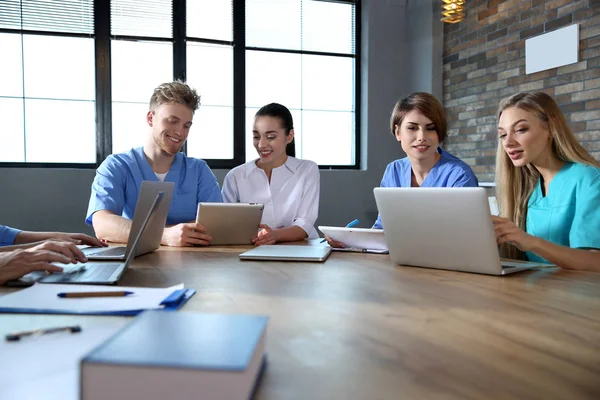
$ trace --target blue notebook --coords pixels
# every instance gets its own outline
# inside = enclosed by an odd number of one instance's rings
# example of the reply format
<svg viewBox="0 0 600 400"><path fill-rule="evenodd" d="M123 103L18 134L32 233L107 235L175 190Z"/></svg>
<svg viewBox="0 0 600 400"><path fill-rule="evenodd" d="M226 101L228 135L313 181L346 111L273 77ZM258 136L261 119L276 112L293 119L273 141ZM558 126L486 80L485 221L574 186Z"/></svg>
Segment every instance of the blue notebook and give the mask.
<svg viewBox="0 0 600 400"><path fill-rule="evenodd" d="M132 398L157 399L172 398L187 398L185 394L196 393L196 398L227 399L247 399L251 397L266 363L265 351L266 329L268 317L248 315L202 314L181 312L147 311L136 318L118 333L85 356L81 362L81 399Z"/></svg>

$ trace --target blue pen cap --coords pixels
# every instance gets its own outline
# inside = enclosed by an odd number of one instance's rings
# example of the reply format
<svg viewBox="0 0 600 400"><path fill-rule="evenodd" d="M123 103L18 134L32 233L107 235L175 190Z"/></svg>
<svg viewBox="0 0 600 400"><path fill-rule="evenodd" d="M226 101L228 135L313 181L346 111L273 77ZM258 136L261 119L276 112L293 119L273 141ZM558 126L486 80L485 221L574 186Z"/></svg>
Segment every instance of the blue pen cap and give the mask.
<svg viewBox="0 0 600 400"><path fill-rule="evenodd" d="M346 227L352 227L356 226L359 222L359 220L358 219L354 219L354 220L349 223L348 223Z"/></svg>

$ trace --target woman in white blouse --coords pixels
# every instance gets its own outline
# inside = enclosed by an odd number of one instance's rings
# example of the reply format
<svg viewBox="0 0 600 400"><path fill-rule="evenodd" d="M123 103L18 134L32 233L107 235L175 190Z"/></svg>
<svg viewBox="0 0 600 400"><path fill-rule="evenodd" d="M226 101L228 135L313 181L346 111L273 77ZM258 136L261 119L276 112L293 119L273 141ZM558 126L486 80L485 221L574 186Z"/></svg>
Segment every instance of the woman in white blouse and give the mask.
<svg viewBox="0 0 600 400"><path fill-rule="evenodd" d="M320 184L320 177L317 164L311 161L295 158L293 119L289 110L281 104L271 103L259 109L255 116L253 128L253 144L258 153L259 158L232 169L226 176L223 184L222 193L224 202L263 203L264 209L259 232L253 244L262 245L319 237L314 226L318 215Z"/></svg>

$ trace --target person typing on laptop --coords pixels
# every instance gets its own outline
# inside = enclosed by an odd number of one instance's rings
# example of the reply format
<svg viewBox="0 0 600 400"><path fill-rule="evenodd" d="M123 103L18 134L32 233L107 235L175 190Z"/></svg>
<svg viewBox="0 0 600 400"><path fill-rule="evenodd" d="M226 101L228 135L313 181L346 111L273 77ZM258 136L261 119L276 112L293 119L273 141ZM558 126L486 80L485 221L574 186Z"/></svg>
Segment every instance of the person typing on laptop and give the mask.
<svg viewBox="0 0 600 400"><path fill-rule="evenodd" d="M21 251L26 250L31 251L22 255L24 257L30 254L39 251L47 251L64 255L72 262L80 261L85 262L87 258L77 245L85 245L93 247L106 247L107 245L96 238L80 233L50 232L45 232L25 231L2 225L0 225L0 253L6 253L17 250ZM10 256L3 254L5 262L10 259ZM54 256L49 255L51 260Z"/></svg>
<svg viewBox="0 0 600 400"><path fill-rule="evenodd" d="M30 247L24 247L17 249L6 250L7 248L0 249L0 286L9 281L20 278L25 275L35 271L56 272L62 272L62 268L51 264L52 262L71 263L75 262L72 257L65 254L67 252L60 242L46 241Z"/></svg>
<svg viewBox="0 0 600 400"><path fill-rule="evenodd" d="M401 145L406 157L391 162L387 167L381 182L381 187L478 187L478 181L472 170L466 163L439 147L446 137L447 133L447 122L443 107L436 97L428 93L416 92L398 101L395 105L391 116L390 125L391 132ZM329 244L333 247L344 247L344 244L326 237ZM377 219L373 226L374 229L383 229L381 218L379 214Z"/></svg>
<svg viewBox="0 0 600 400"><path fill-rule="evenodd" d="M146 120L149 128L145 146L133 149L125 153L110 155L99 167L92 185L86 223L92 225L98 237L110 241L123 243L127 242L142 180L174 182L175 186L167 220L167 226L162 234L161 244L171 246L208 245L212 239L203 226L194 222L198 202L223 202L217 180L205 161L187 156L180 151L186 140L192 125L194 113L200 105L200 98L196 91L183 82L177 81L159 85L152 94Z"/></svg>
<svg viewBox="0 0 600 400"><path fill-rule="evenodd" d="M6 226L0 224L0 286L10 280L17 279L33 271L59 272L63 269L52 264L52 262L69 263L86 262L87 258L77 246L81 244L100 247L107 245L88 235L76 233L23 231Z"/></svg>
<svg viewBox="0 0 600 400"><path fill-rule="evenodd" d="M543 92L517 93L500 103L498 114L498 146L496 162L496 192L500 213L500 217L493 217L497 241L501 245L503 256L541 262L548 262L564 268L600 271L600 164L580 144L570 129L563 114L552 97Z"/></svg>
<svg viewBox="0 0 600 400"><path fill-rule="evenodd" d="M23 245L35 243L50 240L61 241L78 245L86 245L98 247L106 246L106 244L95 238L85 234L79 233L51 232L45 232L25 231L17 229L4 225L0 225L0 248L4 246Z"/></svg>
<svg viewBox="0 0 600 400"><path fill-rule="evenodd" d="M263 203L264 207L259 233L253 241L255 245L269 245L278 242L294 241L318 237L314 224L318 216L320 184L319 167L314 162L295 158L294 132L292 113L284 106L274 102L259 109L255 116L253 128L253 142L259 158L231 170L225 178L222 191L224 202Z"/></svg>

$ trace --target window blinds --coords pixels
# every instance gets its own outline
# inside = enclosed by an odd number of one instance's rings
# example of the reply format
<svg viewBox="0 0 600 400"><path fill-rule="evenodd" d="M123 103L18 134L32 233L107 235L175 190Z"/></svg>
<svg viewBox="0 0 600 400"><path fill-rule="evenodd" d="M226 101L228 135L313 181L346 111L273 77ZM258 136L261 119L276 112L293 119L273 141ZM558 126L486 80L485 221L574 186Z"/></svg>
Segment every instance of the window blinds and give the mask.
<svg viewBox="0 0 600 400"><path fill-rule="evenodd" d="M111 0L111 35L118 36L134 36L158 38L172 38L172 0Z"/></svg>
<svg viewBox="0 0 600 400"><path fill-rule="evenodd" d="M0 28L20 30L84 34L94 35L94 9L93 0L1 0L0 5Z"/></svg>

